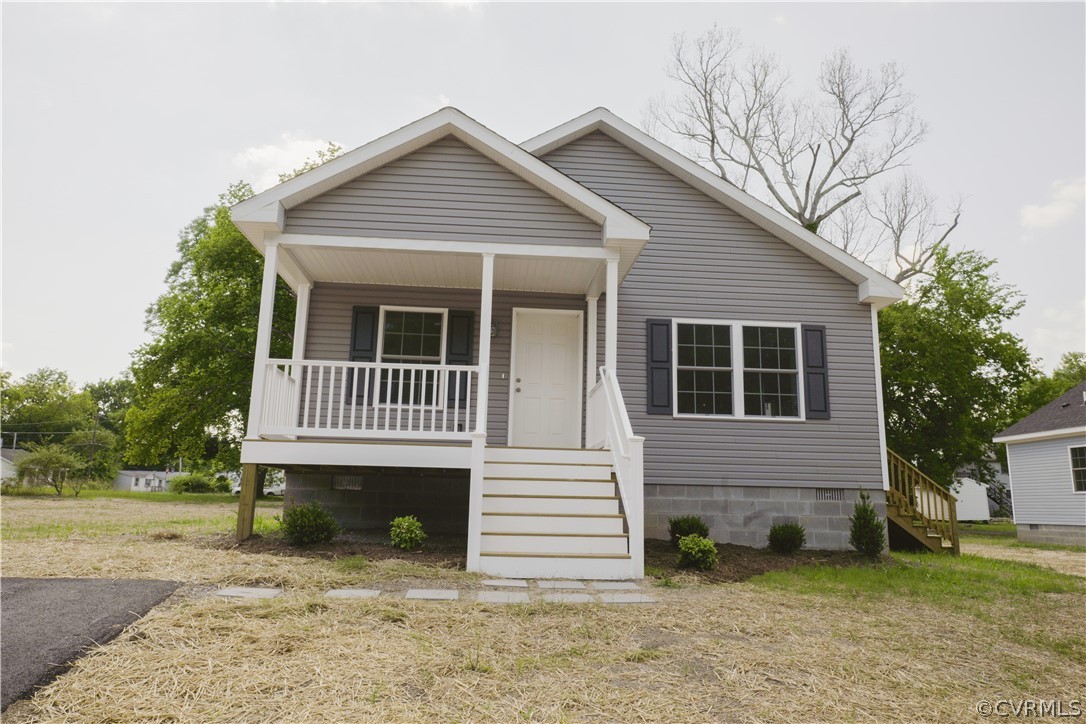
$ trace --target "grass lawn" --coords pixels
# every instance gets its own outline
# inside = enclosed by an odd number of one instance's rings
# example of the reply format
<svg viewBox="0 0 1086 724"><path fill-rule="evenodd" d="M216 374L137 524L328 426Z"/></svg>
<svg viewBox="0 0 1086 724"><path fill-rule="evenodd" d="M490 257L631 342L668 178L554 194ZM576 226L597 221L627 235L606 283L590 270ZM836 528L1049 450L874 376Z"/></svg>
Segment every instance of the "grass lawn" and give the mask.
<svg viewBox="0 0 1086 724"><path fill-rule="evenodd" d="M3 503L3 574L15 576L124 576L179 579L190 585L114 641L77 662L69 673L5 714L5 720L358 721L973 721L978 700L1082 698L1086 674L1086 644L1082 626L1086 581L1041 567L974 556L895 555L876 565L805 565L755 576L742 583L709 583L690 575L670 577L668 587L644 585L659 603L645 606L531 604L514 606L413 602L392 596L360 601L326 600L320 594L329 587L376 585L389 592L412 586L479 588L479 577L439 565L400 560L309 557L227 545L233 512L228 505L101 499L4 498ZM288 594L272 601L241 603L207 596L210 585L283 585Z"/></svg>

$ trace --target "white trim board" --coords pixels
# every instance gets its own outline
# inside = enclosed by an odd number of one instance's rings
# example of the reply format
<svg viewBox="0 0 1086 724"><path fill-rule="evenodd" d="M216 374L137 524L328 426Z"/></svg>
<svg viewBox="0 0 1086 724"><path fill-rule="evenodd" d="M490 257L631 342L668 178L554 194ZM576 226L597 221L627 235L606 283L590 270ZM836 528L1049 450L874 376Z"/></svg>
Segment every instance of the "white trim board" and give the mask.
<svg viewBox="0 0 1086 724"><path fill-rule="evenodd" d="M1007 436L1001 436L993 438L993 442L998 443L1017 443L1078 436L1086 436L1086 426L1078 427L1066 428Z"/></svg>
<svg viewBox="0 0 1086 724"><path fill-rule="evenodd" d="M798 224L794 220L720 178L690 159L631 125L601 106L522 143L521 147L539 157L595 131L601 132L649 160L847 279L858 285L858 301L880 308L902 299L904 289L884 275Z"/></svg>

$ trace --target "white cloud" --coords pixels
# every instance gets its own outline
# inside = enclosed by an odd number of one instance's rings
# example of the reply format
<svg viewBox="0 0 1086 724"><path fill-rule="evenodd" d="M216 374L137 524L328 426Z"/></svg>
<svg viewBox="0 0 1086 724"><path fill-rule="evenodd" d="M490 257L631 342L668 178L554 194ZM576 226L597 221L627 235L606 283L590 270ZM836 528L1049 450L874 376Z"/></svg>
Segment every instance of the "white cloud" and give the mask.
<svg viewBox="0 0 1086 724"><path fill-rule="evenodd" d="M249 147L233 157L233 164L242 170L248 180L252 182L255 190L259 192L278 184L278 175L292 170L302 165L308 160L315 158L317 151L326 148L329 141L311 137L307 134L282 133L279 142Z"/></svg>
<svg viewBox="0 0 1086 724"><path fill-rule="evenodd" d="M1020 209L1020 222L1022 226L1029 228L1051 228L1072 217L1083 204L1086 197L1086 178L1081 177L1077 179L1063 180L1056 180L1051 187L1051 199L1045 204L1027 204Z"/></svg>
<svg viewBox="0 0 1086 724"><path fill-rule="evenodd" d="M1086 352L1086 297L1081 302L1070 308L1047 307L1042 312L1042 319L1028 336L1028 345L1032 354L1042 358L1044 368L1049 371L1056 367L1062 355L1067 352Z"/></svg>
<svg viewBox="0 0 1086 724"><path fill-rule="evenodd" d="M787 17L780 13L778 13L773 16L773 20L777 25L782 25L787 23Z"/></svg>

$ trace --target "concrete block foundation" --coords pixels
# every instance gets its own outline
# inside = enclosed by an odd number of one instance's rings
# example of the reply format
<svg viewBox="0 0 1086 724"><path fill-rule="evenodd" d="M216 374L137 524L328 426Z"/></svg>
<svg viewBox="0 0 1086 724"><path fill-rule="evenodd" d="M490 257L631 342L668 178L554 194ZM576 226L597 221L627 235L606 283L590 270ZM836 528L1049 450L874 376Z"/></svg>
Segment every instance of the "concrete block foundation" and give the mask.
<svg viewBox="0 0 1086 724"><path fill-rule="evenodd" d="M1063 545L1086 546L1086 526L1018 523L1016 527L1018 540L1024 542Z"/></svg>

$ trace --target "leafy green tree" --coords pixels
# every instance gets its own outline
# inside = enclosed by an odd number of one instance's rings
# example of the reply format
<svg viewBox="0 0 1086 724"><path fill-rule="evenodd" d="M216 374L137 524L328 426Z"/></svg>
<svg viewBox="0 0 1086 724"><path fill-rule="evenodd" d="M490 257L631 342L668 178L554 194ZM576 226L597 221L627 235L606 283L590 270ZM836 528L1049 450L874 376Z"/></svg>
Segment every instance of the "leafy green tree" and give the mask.
<svg viewBox="0 0 1086 724"><path fill-rule="evenodd" d="M27 375L17 382L12 382L9 374L5 375L4 383L0 391L0 417L5 439L10 440L15 433L19 433L19 439L43 444L58 441L75 430L87 429L93 426L94 401L90 395L76 390L65 371L49 368L43 368Z"/></svg>
<svg viewBox="0 0 1086 724"><path fill-rule="evenodd" d="M147 309L147 328L154 338L133 353L134 401L126 416L127 458L137 464L162 465L181 457L194 460L213 459L220 467L236 467L248 411L264 260L230 220L230 206L252 196L252 188L246 183L235 184L183 230L178 246L179 258L172 266L166 278L167 291ZM276 289L271 351L273 356L290 356L294 315L294 295L281 279Z"/></svg>
<svg viewBox="0 0 1086 724"><path fill-rule="evenodd" d="M1068 352L1061 356L1060 365L1049 375L1040 375L1025 385L1021 393L1017 419L1025 417L1079 384L1086 382L1086 354L1078 352Z"/></svg>
<svg viewBox="0 0 1086 724"><path fill-rule="evenodd" d="M24 456L16 463L17 474L19 481L32 486L50 486L60 496L65 485L75 481L84 468L84 461L62 444L54 444L33 445L30 453ZM77 482L73 489L77 496L82 484Z"/></svg>
<svg viewBox="0 0 1086 724"><path fill-rule="evenodd" d="M1038 374L1021 339L1004 329L1004 324L1015 316L1024 302L1015 288L1001 283L992 268L995 262L972 250L953 253L944 248L937 249L930 275L911 289L907 299L880 312L881 356L888 445L944 486L950 486L956 471L967 466L980 481L992 481L994 472L986 460L991 456L992 437L1014 419L1020 390Z"/></svg>
<svg viewBox="0 0 1086 724"><path fill-rule="evenodd" d="M118 377L105 379L84 386L83 391L90 395L94 401L100 414L99 423L101 427L115 434L123 440L124 436L124 422L128 409L132 403L134 392L134 382L130 373L127 371Z"/></svg>
<svg viewBox="0 0 1086 724"><path fill-rule="evenodd" d="M120 437L106 428L76 431L65 438L64 445L74 454L78 455L83 461L84 474L92 480L99 481L111 480L115 478L121 466Z"/></svg>

